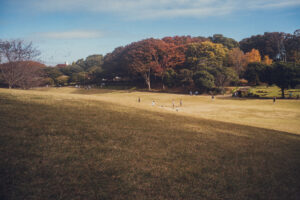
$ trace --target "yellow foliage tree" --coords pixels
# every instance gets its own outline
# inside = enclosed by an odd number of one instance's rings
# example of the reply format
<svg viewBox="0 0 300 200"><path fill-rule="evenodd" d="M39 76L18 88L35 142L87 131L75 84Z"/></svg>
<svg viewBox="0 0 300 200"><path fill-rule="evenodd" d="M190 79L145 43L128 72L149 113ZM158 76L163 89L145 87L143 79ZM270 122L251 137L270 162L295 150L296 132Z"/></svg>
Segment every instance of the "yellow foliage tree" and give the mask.
<svg viewBox="0 0 300 200"><path fill-rule="evenodd" d="M252 49L251 51L245 54L247 59L248 63L255 62L261 62L261 57L259 51L256 49Z"/></svg>
<svg viewBox="0 0 300 200"><path fill-rule="evenodd" d="M271 65L273 62L273 60L268 57L270 56L266 55L265 54L263 61L263 63L267 65Z"/></svg>

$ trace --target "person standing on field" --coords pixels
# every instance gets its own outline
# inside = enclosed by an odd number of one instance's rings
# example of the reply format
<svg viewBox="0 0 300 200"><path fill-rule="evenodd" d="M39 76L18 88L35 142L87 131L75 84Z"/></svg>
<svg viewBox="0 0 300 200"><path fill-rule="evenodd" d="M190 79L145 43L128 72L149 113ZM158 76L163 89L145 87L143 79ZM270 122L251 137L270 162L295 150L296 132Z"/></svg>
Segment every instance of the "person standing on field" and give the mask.
<svg viewBox="0 0 300 200"><path fill-rule="evenodd" d="M155 101L153 100L152 102L152 106L155 106Z"/></svg>
<svg viewBox="0 0 300 200"><path fill-rule="evenodd" d="M274 105L276 101L276 97L273 97L273 103Z"/></svg>
<svg viewBox="0 0 300 200"><path fill-rule="evenodd" d="M140 104L141 99L140 101L140 97L138 97L138 101Z"/></svg>

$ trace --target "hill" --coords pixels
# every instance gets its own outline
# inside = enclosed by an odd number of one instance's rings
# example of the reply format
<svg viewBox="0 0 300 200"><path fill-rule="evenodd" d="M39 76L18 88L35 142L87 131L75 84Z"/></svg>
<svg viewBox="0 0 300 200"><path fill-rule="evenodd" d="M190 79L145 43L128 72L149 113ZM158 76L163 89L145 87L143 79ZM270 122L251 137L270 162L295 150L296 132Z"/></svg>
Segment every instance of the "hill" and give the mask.
<svg viewBox="0 0 300 200"><path fill-rule="evenodd" d="M300 176L299 167L300 135L274 130L196 117L195 113L188 113L182 109L197 102L204 108L211 100L207 97L197 97L189 102L190 96L177 96L183 99L183 107L177 112L168 104L161 108L159 104L163 104L176 96L168 96L164 94L117 91L76 90L66 88L41 91L0 90L0 177L1 199L295 199L299 198ZM278 103L279 110L291 109L298 105L289 100ZM218 98L213 103L226 107L226 101L234 101L244 107L248 101L229 100ZM143 104L138 104L136 100L139 95ZM152 99L156 100L157 104L151 107Z"/></svg>

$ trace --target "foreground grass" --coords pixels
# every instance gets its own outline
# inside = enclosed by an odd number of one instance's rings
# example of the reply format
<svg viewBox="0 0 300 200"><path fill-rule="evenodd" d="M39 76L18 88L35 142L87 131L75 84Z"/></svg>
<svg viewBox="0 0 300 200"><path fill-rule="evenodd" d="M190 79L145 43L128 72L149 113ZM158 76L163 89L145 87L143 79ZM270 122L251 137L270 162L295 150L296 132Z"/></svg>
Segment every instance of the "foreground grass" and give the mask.
<svg viewBox="0 0 300 200"><path fill-rule="evenodd" d="M63 95L30 91L2 90L0 94L0 199L299 199L300 177L300 137L289 133L202 119L176 113L164 112L155 108L144 109L107 102L112 96L104 101L81 95Z"/></svg>

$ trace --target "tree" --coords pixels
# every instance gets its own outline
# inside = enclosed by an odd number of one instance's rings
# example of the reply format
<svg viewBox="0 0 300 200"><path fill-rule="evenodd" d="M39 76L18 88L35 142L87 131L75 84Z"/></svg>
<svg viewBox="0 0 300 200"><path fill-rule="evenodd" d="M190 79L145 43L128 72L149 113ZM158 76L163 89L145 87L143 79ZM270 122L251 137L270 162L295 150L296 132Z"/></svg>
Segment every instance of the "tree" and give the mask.
<svg viewBox="0 0 300 200"><path fill-rule="evenodd" d="M175 70L171 68L167 70L166 70L163 75L164 77L163 82L164 80L164 84L165 84L169 87L174 87L176 85L177 77L178 76Z"/></svg>
<svg viewBox="0 0 300 200"><path fill-rule="evenodd" d="M10 89L18 84L20 85L20 81L25 80L25 76L27 76L26 70L32 70L32 68L25 68L28 67L27 65L22 62L31 60L35 58L40 54L38 50L35 49L32 45L32 43L25 43L24 41L20 40L12 40L10 41L1 41L0 44L0 53L1 61L3 64L0 69L1 71L2 76L5 81L8 85Z"/></svg>
<svg viewBox="0 0 300 200"><path fill-rule="evenodd" d="M199 71L198 71L193 75L193 79L197 88L201 91L199 92L206 92L210 90L215 86L214 83L214 76L208 72L203 70Z"/></svg>
<svg viewBox="0 0 300 200"><path fill-rule="evenodd" d="M68 65L63 67L59 67L59 70L65 75L70 76L75 73L78 73L84 71L83 68L76 64L71 64L73 65Z"/></svg>
<svg viewBox="0 0 300 200"><path fill-rule="evenodd" d="M268 57L270 56L266 55L265 55L263 60L263 64L267 65L271 65L273 62L273 60Z"/></svg>
<svg viewBox="0 0 300 200"><path fill-rule="evenodd" d="M214 34L213 37L209 37L209 38L213 43L217 43L221 44L225 47L229 49L237 48L239 47L239 43L236 41L234 39L225 37L221 34Z"/></svg>
<svg viewBox="0 0 300 200"><path fill-rule="evenodd" d="M87 79L87 74L84 72L78 72L80 73L76 73L72 74L71 78L70 79L71 82L78 84L85 84L85 82Z"/></svg>
<svg viewBox="0 0 300 200"><path fill-rule="evenodd" d="M239 76L242 76L242 74L245 70L248 63L247 59L243 51L242 51L238 48L232 48L228 53L228 62L229 66L233 67L233 68Z"/></svg>
<svg viewBox="0 0 300 200"><path fill-rule="evenodd" d="M254 85L258 85L261 81L264 68L267 67L264 64L256 62L253 62L248 64L245 72L244 77L248 82Z"/></svg>
<svg viewBox="0 0 300 200"><path fill-rule="evenodd" d="M105 74L106 78L113 78L116 76L128 76L129 74L129 70L128 70L124 54L126 49L127 52L128 47L116 47L112 53L110 53L106 54L104 58L103 69L103 74Z"/></svg>
<svg viewBox="0 0 300 200"><path fill-rule="evenodd" d="M300 66L297 66L292 63L277 62L272 66L271 75L271 79L269 82L269 84L276 84L280 89L281 87L282 98L285 98L285 94L284 93L285 89L293 88L297 85L300 84Z"/></svg>
<svg viewBox="0 0 300 200"><path fill-rule="evenodd" d="M68 82L70 78L71 77L64 75L62 75L58 77L55 79L56 84L60 86L66 85Z"/></svg>
<svg viewBox="0 0 300 200"><path fill-rule="evenodd" d="M154 39L150 38L152 39L148 39L137 42L135 42L125 47L125 50L123 55L124 57L125 64L127 65L127 69L129 69L131 73L133 73L142 77L146 84L148 88L148 90L151 90L151 76L154 75L162 74L162 68L159 62L158 42L159 44L160 40L158 40Z"/></svg>
<svg viewBox="0 0 300 200"><path fill-rule="evenodd" d="M187 64L186 65L194 71L197 71L209 68L211 67L222 66L227 52L227 48L224 48L222 44L215 44L211 42L207 41L199 43L193 43L188 45L186 53L187 61L186 59Z"/></svg>
<svg viewBox="0 0 300 200"><path fill-rule="evenodd" d="M285 40L290 35L282 32L266 32L262 35L257 35L249 37L251 38L246 38L239 42L240 46L240 47L244 52L248 52L252 50L253 49L258 49L262 56L269 55L271 59L275 60L278 56L279 55L281 50L280 46L285 45Z"/></svg>
<svg viewBox="0 0 300 200"><path fill-rule="evenodd" d="M261 57L259 51L256 49L252 49L251 51L246 53L245 55L247 60L247 63L256 62L261 62Z"/></svg>
<svg viewBox="0 0 300 200"><path fill-rule="evenodd" d="M100 67L102 66L104 61L103 59L103 55L99 54L94 54L96 55L91 55L86 58L84 62L86 67L86 69L84 70L86 70L92 67Z"/></svg>
<svg viewBox="0 0 300 200"><path fill-rule="evenodd" d="M184 63L185 63L185 54L186 46L183 44L178 44L162 41L164 40L158 40L156 44L157 51L158 55L158 62L160 65L161 70L160 72L162 73L155 74L159 76L160 76L163 84L163 90L164 88L164 83L165 83L164 79L166 76L165 71L166 73L169 69L170 70L167 74L172 71L175 67L180 66Z"/></svg>
<svg viewBox="0 0 300 200"><path fill-rule="evenodd" d="M217 67L209 70L209 71L214 77L214 82L216 87L223 90L224 87L229 85L232 82L236 83L237 81L238 83L239 78L237 74L233 68L227 67Z"/></svg>
<svg viewBox="0 0 300 200"><path fill-rule="evenodd" d="M295 31L293 35L289 35L288 38L287 36L284 43L287 56L287 60L291 62L300 63L300 29L299 29Z"/></svg>
<svg viewBox="0 0 300 200"><path fill-rule="evenodd" d="M194 84L193 75L193 71L188 69L181 69L180 71L179 69L178 78L178 79L183 86L185 87L187 86L191 87L195 86L192 84Z"/></svg>
<svg viewBox="0 0 300 200"><path fill-rule="evenodd" d="M47 67L43 68L44 73L43 71L43 73L45 77L48 77L52 79L52 82L51 80L47 81L50 83L54 82L52 83L56 83L56 78L62 75L63 75L61 71L56 67Z"/></svg>
<svg viewBox="0 0 300 200"><path fill-rule="evenodd" d="M15 84L18 86L22 88L23 89L28 89L39 85L42 84L44 78L43 77L43 70L46 66L43 64L38 62L32 61L23 61L18 64L22 70L22 78Z"/></svg>
<svg viewBox="0 0 300 200"><path fill-rule="evenodd" d="M165 42L171 44L173 44L177 46L182 46L183 44L183 46L193 43L200 43L205 41L209 41L209 39L203 37L199 37L183 36L177 36L173 37L166 37L162 39Z"/></svg>

